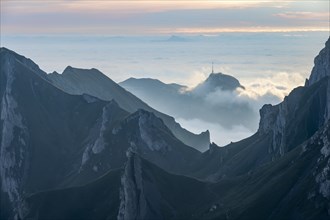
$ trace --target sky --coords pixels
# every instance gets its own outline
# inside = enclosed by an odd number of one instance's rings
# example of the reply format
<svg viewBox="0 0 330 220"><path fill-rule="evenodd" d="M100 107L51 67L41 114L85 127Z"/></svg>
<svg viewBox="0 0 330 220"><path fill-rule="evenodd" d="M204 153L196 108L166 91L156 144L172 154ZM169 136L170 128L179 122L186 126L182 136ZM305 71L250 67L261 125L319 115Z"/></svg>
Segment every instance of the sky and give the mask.
<svg viewBox="0 0 330 220"><path fill-rule="evenodd" d="M314 1L298 0L276 1L250 1L246 0L236 1L214 1L210 0L196 1L191 0L171 1L156 0L152 1L113 1L97 0L93 1L83 0L55 0L51 1L45 0L1 0L1 32L7 34L85 34L108 35L130 35L183 34L210 34L228 32L252 32L313 31L329 31L329 1L325 0Z"/></svg>

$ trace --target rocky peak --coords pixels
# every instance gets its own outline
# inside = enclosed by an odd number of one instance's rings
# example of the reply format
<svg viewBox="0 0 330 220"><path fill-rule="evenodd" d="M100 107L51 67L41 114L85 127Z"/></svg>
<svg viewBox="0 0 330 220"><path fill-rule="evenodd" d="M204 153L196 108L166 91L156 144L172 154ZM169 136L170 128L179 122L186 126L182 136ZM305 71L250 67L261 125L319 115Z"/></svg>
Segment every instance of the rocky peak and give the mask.
<svg viewBox="0 0 330 220"><path fill-rule="evenodd" d="M69 74L99 74L103 76L104 74L102 73L98 70L94 68L88 69L76 68L71 66L67 66L64 70L62 74L64 75Z"/></svg>
<svg viewBox="0 0 330 220"><path fill-rule="evenodd" d="M117 219L124 219L122 220L131 219L139 219L144 217L143 214L144 209L146 209L146 201L144 197L144 193L141 166L141 162L139 157L134 153L132 149L128 149L127 154L127 164L126 162L124 173L121 178L120 201L120 205L118 214Z"/></svg>
<svg viewBox="0 0 330 220"><path fill-rule="evenodd" d="M193 91L194 92L201 93L203 94L213 92L217 90L230 91L232 91L238 88L240 88L244 89L244 88L236 78L232 76L221 73L211 73L207 79L196 87Z"/></svg>
<svg viewBox="0 0 330 220"><path fill-rule="evenodd" d="M138 125L139 135L139 139L147 146L149 150L154 151L159 151L164 152L170 150L170 147L163 138L163 137L159 135L159 129L163 130L161 131L166 131L166 133L171 133L169 129L165 126L162 120L154 115L153 113L140 109L139 110L129 117L128 118L128 122L132 121Z"/></svg>
<svg viewBox="0 0 330 220"><path fill-rule="evenodd" d="M317 131L325 122L329 118L330 106L330 88L329 83L330 69L330 57L329 55L330 43L329 39L325 47L315 59L315 64L310 79L306 81L305 87L299 87L295 89L279 104L274 106L270 105L264 105L260 111L260 120L258 132L261 135L269 134L271 137L271 146L268 152L276 156L282 156L286 152L291 150L291 148L301 143L307 139ZM318 86L310 86L318 82ZM323 77L325 79L320 81Z"/></svg>
<svg viewBox="0 0 330 220"><path fill-rule="evenodd" d="M330 76L330 37L325 44L325 46L314 59L314 66L311 73L309 80L306 82L307 86L309 86L317 82L321 79L327 76Z"/></svg>
<svg viewBox="0 0 330 220"><path fill-rule="evenodd" d="M118 220L137 219L163 219L160 208L162 200L161 195L157 187L157 181L154 177L150 169L150 164L136 153L133 149L128 149L126 154L127 156L127 161L121 179L121 185L119 199L120 197L120 203L117 218Z"/></svg>
<svg viewBox="0 0 330 220"><path fill-rule="evenodd" d="M282 156L286 153L312 136L316 131L320 129L329 118L330 106L330 80L328 76L325 80L319 81L315 86L301 87L294 90L285 98L283 102L275 106L269 105L264 105L260 111L260 120L258 134L262 136L267 134L271 139L269 153L276 157L278 156Z"/></svg>
<svg viewBox="0 0 330 220"><path fill-rule="evenodd" d="M209 83L210 86L215 88L219 88L223 90L233 90L240 87L240 88L244 88L236 78L232 76L221 73L211 73L207 80L206 79L206 83Z"/></svg>
<svg viewBox="0 0 330 220"><path fill-rule="evenodd" d="M0 50L1 57L1 62L5 62L2 59L8 59L12 64L13 60L14 60L20 63L28 68L42 77L46 77L47 74L39 68L39 66L30 59L16 53L4 47L1 47Z"/></svg>
<svg viewBox="0 0 330 220"><path fill-rule="evenodd" d="M273 106L270 104L266 104L259 110L260 116L259 128L258 131L261 135L269 133L273 128L274 123L275 123L278 112L278 107Z"/></svg>

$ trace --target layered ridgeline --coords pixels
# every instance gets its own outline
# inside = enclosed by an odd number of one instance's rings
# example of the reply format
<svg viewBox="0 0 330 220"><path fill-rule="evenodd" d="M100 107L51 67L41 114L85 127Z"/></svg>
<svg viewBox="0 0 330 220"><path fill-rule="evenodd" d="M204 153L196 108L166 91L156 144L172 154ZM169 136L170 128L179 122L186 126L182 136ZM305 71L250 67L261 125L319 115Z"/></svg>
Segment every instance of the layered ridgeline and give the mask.
<svg viewBox="0 0 330 220"><path fill-rule="evenodd" d="M2 136L1 145L1 217L5 219L15 214L26 219L156 219L329 219L330 215L330 80L329 63L330 39L315 61L315 66L308 82L314 82L295 89L277 106L266 105L260 110L261 118L258 132L247 139L219 148L214 144L203 154L184 145L174 137L162 122L150 113L143 111L138 111L130 115L113 102L104 102L90 96L71 96L59 91L33 71L33 81L30 74L23 87L17 87L25 74L32 71L25 68L23 72L11 71L16 78L7 81L7 75L1 76L1 94L7 101L2 103L8 113L6 117L1 115ZM54 126L51 117L54 113L56 120L62 119L61 123L66 130L56 131L72 140L69 149L57 145L54 149L48 149L49 141L34 151L33 138L45 140L49 138L46 131ZM27 191L26 182L34 182L29 172L33 172L32 159L38 150L42 152L43 160L38 162L48 169L52 161L46 152L61 156L61 163L57 162L51 174L43 173L44 177L37 175L32 190ZM31 108L37 108L38 118L30 118L19 98L26 95L35 100ZM42 137L28 131L38 123L48 123ZM94 135L93 129L98 129L89 145L79 145L80 135ZM86 120L73 117L76 112L86 118L84 111L88 111L90 125L85 126ZM4 152L10 152L5 158L23 158L22 162L14 163L3 159ZM118 114L104 114L103 108L110 108ZM54 92L53 97L44 90L37 89L40 85ZM67 161L65 157L78 158L79 164ZM326 70L322 77L312 75L318 74L317 69ZM54 105L48 106L58 98L62 100L71 99L64 102L55 101ZM74 152L80 147L79 153L68 154L69 150ZM114 160L120 160L118 166L112 165ZM62 107L71 102L71 107ZM62 140L53 137L54 142ZM50 187L40 187L41 183ZM98 146L104 142L104 148ZM108 119L103 123L103 116ZM51 181L44 181L47 176ZM70 118L65 117L70 112ZM87 143L86 137L82 142ZM102 174L98 175L100 169Z"/></svg>
<svg viewBox="0 0 330 220"><path fill-rule="evenodd" d="M69 66L60 74L54 72L48 75L47 76L50 82L54 85L67 93L77 95L88 94L100 98L100 99L109 101L113 99L118 103L120 107L130 113L137 111L139 109L143 109L147 111L153 112L156 116L161 118L174 135L184 143L199 150L206 150L210 142L210 136L208 131L203 132L197 136L183 128L176 122L174 118L160 112L152 108L135 96L121 87L98 70L96 69L80 69Z"/></svg>
<svg viewBox="0 0 330 220"><path fill-rule="evenodd" d="M140 98L155 108L181 119L188 120L198 119L208 123L215 123L229 130L236 126L243 126L252 132L257 130L258 124L258 112L247 102L242 101L238 96L237 90L244 90L244 88L237 79L232 76L221 73L211 73L207 79L194 88L190 89L186 86L175 84L167 84L155 79L144 78L138 79L134 78L130 78L120 83L120 85Z"/></svg>
<svg viewBox="0 0 330 220"><path fill-rule="evenodd" d="M104 101L89 95L69 95L50 83L42 70L30 60L7 49L1 47L0 93L1 97L0 146L0 177L1 219L23 218L29 209L24 200L27 196L36 192L80 186L93 181L111 170L123 167L127 159L126 154L128 148L132 150L163 169L174 173L188 175L191 171L192 164L202 153L180 142L160 119L150 112L139 110L131 114L124 110L114 101Z"/></svg>

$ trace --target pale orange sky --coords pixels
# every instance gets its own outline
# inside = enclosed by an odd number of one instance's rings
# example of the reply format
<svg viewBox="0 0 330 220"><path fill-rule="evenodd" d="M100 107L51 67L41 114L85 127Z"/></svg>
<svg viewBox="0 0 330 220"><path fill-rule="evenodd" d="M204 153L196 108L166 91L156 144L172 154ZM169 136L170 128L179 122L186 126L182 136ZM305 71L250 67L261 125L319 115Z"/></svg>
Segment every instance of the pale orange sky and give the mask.
<svg viewBox="0 0 330 220"><path fill-rule="evenodd" d="M329 1L325 0L313 1L247 1L181 1L104 1L73 0L41 1L29 1L1 0L1 26L2 34L115 34L167 34L178 33L189 34L231 32L267 32L290 31L329 31Z"/></svg>

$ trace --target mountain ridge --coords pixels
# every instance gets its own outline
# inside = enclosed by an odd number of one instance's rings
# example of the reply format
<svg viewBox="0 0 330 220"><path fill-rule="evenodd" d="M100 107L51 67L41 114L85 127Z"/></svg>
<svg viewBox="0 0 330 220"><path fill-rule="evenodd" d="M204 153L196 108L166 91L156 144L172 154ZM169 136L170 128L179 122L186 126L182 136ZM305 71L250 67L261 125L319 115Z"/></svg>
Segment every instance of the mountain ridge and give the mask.
<svg viewBox="0 0 330 220"><path fill-rule="evenodd" d="M330 73L318 73L323 77L309 85L295 89L278 105L265 105L260 110L261 119L258 131L253 135L245 139L220 148L215 143L211 144L208 151L201 153L179 141L163 122L152 113L144 110L139 110L131 114L124 110L114 101L108 102L86 95L70 95L55 87L41 76L15 59L0 56L1 65L0 70L1 119L0 178L0 218L5 219L19 218L28 219L78 218L123 219L287 219L330 219L330 120L329 116L330 94ZM88 155L86 165L81 166L86 150ZM321 53L316 60L320 59L328 62ZM327 42L324 50L330 50L330 46ZM59 187L55 186L60 182L65 183ZM318 74L316 69L313 74Z"/></svg>
<svg viewBox="0 0 330 220"><path fill-rule="evenodd" d="M34 192L80 186L95 179L112 169L120 168L126 161L126 150L134 146L140 154L167 170L179 173L187 173L190 169L190 164L200 152L184 144L176 138L163 122L152 113L141 110L131 114L122 109L115 101L104 101L85 94L81 95L71 95L54 86L45 78L15 58L15 54L4 54L2 49L0 74L1 116L0 126L1 132L1 143L0 147L1 205L1 219L21 218L25 215L26 209L25 196ZM158 144L162 144L168 148L152 148L145 146Z"/></svg>
<svg viewBox="0 0 330 220"><path fill-rule="evenodd" d="M236 78L228 75L217 73L211 73L209 77L194 88L189 88L183 85L173 86L173 84L167 84L155 79L143 78L139 79L131 78L119 83L123 87L148 103L153 107L174 116L176 118L180 119L188 124L192 121L198 120L202 124L212 124L214 128L219 126L229 130L235 127L242 127L252 134L258 127L258 112L252 107L251 103L238 96L239 91L245 89Z"/></svg>
<svg viewBox="0 0 330 220"><path fill-rule="evenodd" d="M174 135L186 144L200 150L207 147L210 143L208 130L199 134L194 134L183 128L176 122L174 118L158 111L152 108L129 92L117 84L98 70L94 68L90 69L81 69L68 66L63 72L62 74L47 74L48 78L52 84L70 94L74 94L78 95L83 94L88 94L99 98L103 100L108 100L115 99L122 108L131 113L136 111L141 108L142 109L153 112L164 121L166 125L170 128Z"/></svg>
<svg viewBox="0 0 330 220"><path fill-rule="evenodd" d="M306 85L309 86L315 83L321 79L326 76L329 76L330 68L330 62L329 64L330 56L330 48L329 50L330 44L330 39L328 39L325 44L325 48L323 48L315 58L314 61L314 66L312 70L311 74L309 78L306 82Z"/></svg>

